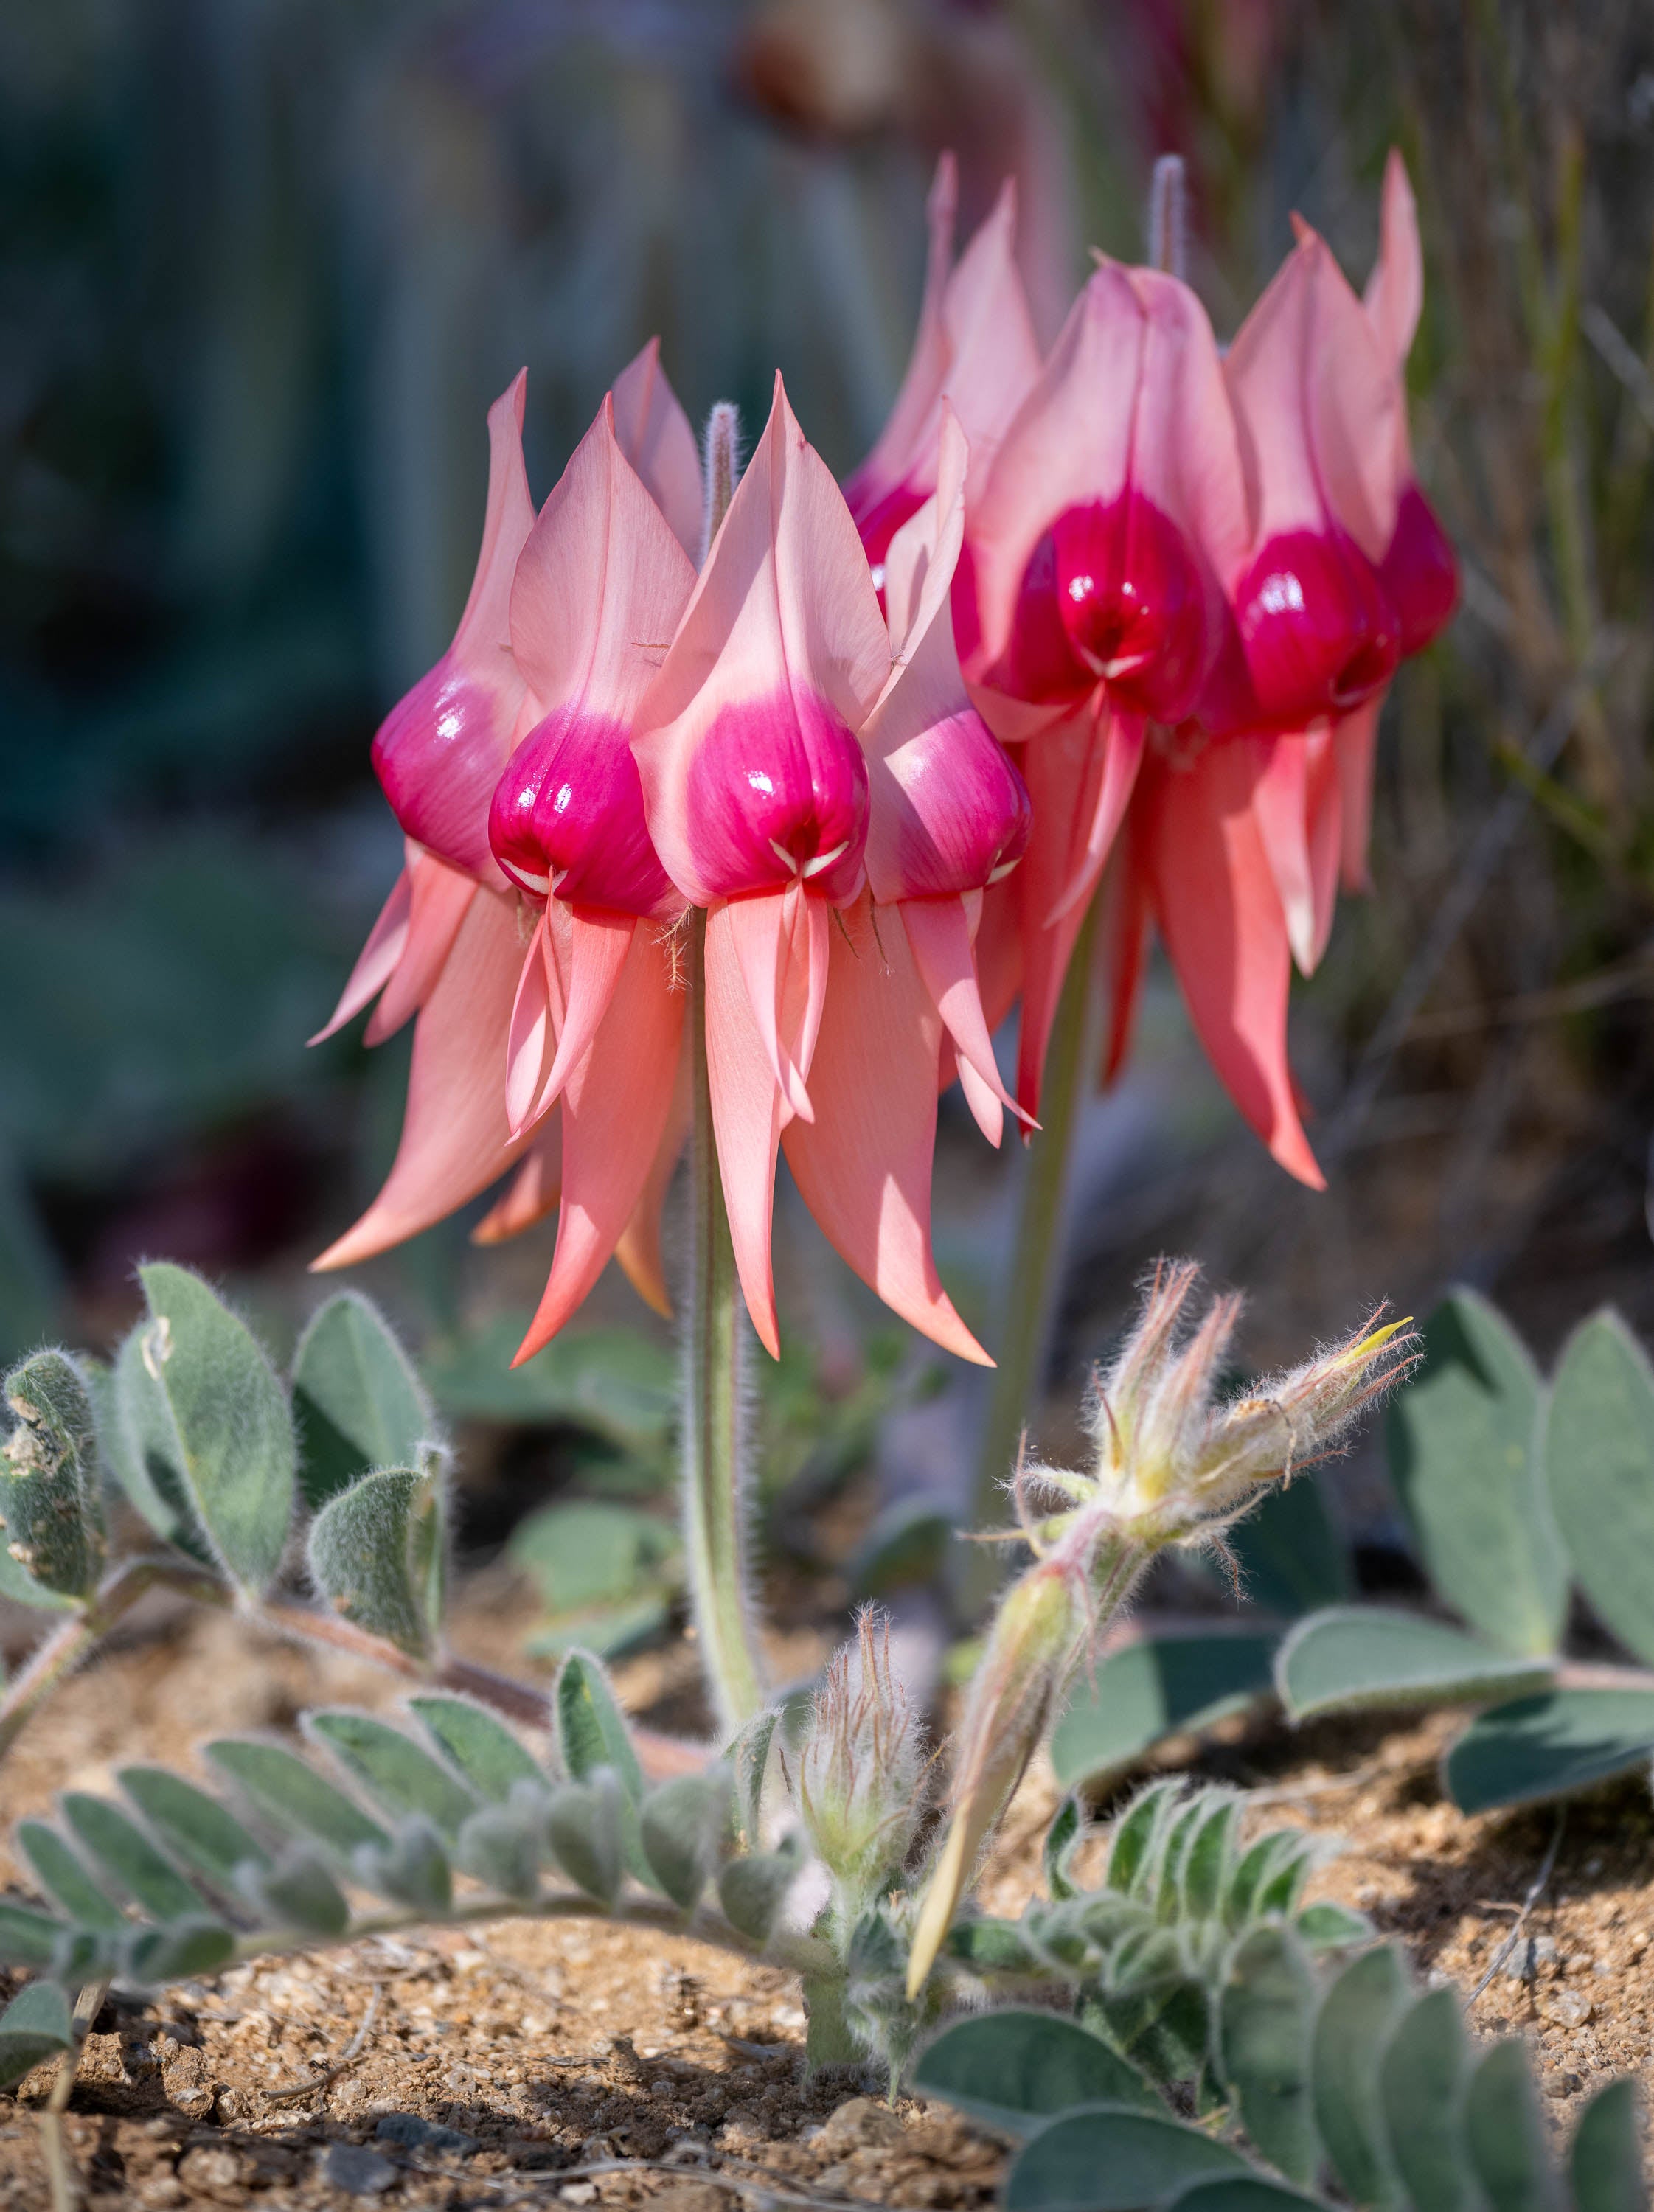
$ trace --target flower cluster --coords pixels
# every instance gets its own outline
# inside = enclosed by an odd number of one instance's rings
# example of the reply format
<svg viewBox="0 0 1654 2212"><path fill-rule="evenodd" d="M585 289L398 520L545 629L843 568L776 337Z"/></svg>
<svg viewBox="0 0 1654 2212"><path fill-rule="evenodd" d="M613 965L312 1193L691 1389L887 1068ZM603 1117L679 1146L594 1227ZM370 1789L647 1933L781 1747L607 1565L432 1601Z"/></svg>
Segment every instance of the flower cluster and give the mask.
<svg viewBox="0 0 1654 2212"><path fill-rule="evenodd" d="M740 1285L760 1340L777 1349L769 1230L779 1153L830 1243L895 1310L963 1358L985 1358L940 1286L930 1246L930 1185L938 1090L957 1077L978 1125L997 1144L1008 1111L1030 1127L1063 972L1111 853L1103 944L1116 987L1110 1066L1122 1059L1151 921L1164 937L1203 1042L1234 1097L1286 1167L1317 1182L1286 1065L1290 961L1309 969L1326 943L1336 880L1362 878L1376 714L1393 668L1446 620L1457 588L1452 555L1412 477L1402 374L1421 296L1416 222L1403 170L1391 157L1379 264L1363 302L1309 231L1222 358L1199 301L1176 275L1101 261L1043 362L1016 271L1012 190L953 263L953 169L945 160L930 201L931 259L915 355L885 434L842 490L801 434L778 376L769 421L737 482L728 410L715 410L707 468L652 343L619 378L538 514L522 464L523 377L491 410L490 500L476 580L452 647L379 730L374 764L406 838L406 866L350 980L329 1031L374 1001L369 1043L417 1016L403 1140L384 1190L319 1265L344 1266L416 1233L512 1172L476 1235L491 1242L559 1213L550 1278L520 1358L557 1331L615 1255L646 1297L664 1309L660 1208L691 1119L690 1072L702 1058ZM1015 1097L1002 1084L989 1038L1020 993L1024 1010Z"/></svg>

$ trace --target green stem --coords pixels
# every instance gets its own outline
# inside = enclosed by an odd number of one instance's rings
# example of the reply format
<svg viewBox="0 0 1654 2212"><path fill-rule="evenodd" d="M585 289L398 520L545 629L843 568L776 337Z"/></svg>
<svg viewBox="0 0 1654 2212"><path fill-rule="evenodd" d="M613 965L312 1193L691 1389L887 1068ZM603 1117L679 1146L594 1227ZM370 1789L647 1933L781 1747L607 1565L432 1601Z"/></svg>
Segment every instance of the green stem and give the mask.
<svg viewBox="0 0 1654 2212"><path fill-rule="evenodd" d="M690 1275L684 1324L687 1366L684 1432L684 1515L689 1586L703 1665L721 1729L727 1738L764 1704L763 1674L751 1608L743 1497L745 1323L712 1120L705 1024L705 914L696 910L690 920L689 1033L693 1102L690 1163Z"/></svg>
<svg viewBox="0 0 1654 2212"><path fill-rule="evenodd" d="M1005 1316L972 1498L972 1526L990 1528L1005 1522L1003 1486L1012 1471L1031 1407L1043 1375L1059 1288L1073 1142L1092 1071L1092 966L1101 892L1094 896L1074 944L1052 1027L1040 1095L1040 1127L1028 1143L1015 1247L1001 1310ZM983 1612L1000 1577L1000 1563L990 1546L963 1546L956 1595L962 1619L974 1621Z"/></svg>

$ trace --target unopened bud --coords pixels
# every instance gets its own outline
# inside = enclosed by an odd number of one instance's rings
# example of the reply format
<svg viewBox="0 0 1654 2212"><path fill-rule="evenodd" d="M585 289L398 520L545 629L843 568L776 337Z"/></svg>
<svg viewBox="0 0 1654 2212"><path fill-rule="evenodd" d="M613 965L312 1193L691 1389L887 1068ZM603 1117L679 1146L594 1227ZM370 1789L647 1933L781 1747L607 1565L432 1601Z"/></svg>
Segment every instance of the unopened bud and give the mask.
<svg viewBox="0 0 1654 2212"><path fill-rule="evenodd" d="M841 1917L848 1927L876 1899L904 1861L926 1804L925 1753L919 1718L891 1664L888 1619L867 1610L859 1619L857 1641L839 1647L817 1696L798 1764L797 1809L831 1878Z"/></svg>

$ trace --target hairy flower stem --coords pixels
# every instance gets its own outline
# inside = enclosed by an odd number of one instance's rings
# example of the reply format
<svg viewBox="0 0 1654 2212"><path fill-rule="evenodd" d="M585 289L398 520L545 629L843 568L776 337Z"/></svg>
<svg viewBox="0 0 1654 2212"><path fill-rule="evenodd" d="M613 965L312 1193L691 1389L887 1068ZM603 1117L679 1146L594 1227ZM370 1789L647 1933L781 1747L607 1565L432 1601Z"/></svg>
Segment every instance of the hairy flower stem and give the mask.
<svg viewBox="0 0 1654 2212"><path fill-rule="evenodd" d="M690 1158L690 1275L684 1316L686 1382L684 1419L684 1516L689 1587L705 1672L721 1729L727 1739L763 1705L763 1674L751 1610L743 1496L745 1323L712 1120L704 1010L706 915L691 915L687 1027L691 1058L693 1118Z"/></svg>
<svg viewBox="0 0 1654 2212"><path fill-rule="evenodd" d="M1003 1488L1017 1460L1019 1441L1043 1373L1057 1296L1063 1245L1064 1208L1074 1133L1093 1066L1092 958L1100 896L1094 896L1073 950L1050 1035L1040 1097L1040 1127L1028 1143L1014 1253L1000 1307L1004 1320L971 1503L972 1526L993 1527L1001 1520ZM993 1546L962 1546L955 1588L956 1610L965 1623L980 1618L1001 1577L1001 1563Z"/></svg>

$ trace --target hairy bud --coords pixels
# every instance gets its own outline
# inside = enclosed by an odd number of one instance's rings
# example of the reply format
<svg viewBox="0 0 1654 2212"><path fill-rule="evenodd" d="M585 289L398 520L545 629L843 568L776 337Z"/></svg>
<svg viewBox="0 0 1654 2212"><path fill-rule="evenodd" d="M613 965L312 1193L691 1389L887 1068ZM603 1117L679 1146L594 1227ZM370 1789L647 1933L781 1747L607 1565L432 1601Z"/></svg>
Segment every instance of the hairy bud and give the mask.
<svg viewBox="0 0 1654 2212"><path fill-rule="evenodd" d="M923 1814L927 1796L925 1752L919 1717L891 1666L888 1619L868 1609L859 1617L857 1639L836 1651L817 1696L799 1760L795 1795L798 1810L832 1880L838 1912L848 1928L900 1869Z"/></svg>

